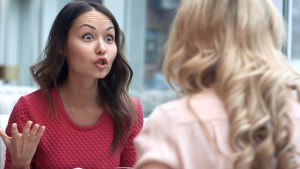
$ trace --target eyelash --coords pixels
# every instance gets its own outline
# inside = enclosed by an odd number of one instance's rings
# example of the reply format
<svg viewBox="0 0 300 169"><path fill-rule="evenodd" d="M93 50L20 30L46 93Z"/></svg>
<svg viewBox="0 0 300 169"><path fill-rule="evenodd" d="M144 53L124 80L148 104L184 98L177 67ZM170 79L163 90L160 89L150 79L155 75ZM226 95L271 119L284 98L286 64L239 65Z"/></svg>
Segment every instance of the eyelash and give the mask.
<svg viewBox="0 0 300 169"><path fill-rule="evenodd" d="M92 35L88 33L89 34L84 34L82 37L83 39L88 40L94 39L93 35ZM92 37L89 39L85 38L88 36Z"/></svg>
<svg viewBox="0 0 300 169"><path fill-rule="evenodd" d="M105 39L110 38L112 39L108 42L113 42L114 40L114 36L109 34L109 35L106 36Z"/></svg>
<svg viewBox="0 0 300 169"><path fill-rule="evenodd" d="M85 34L81 37L83 38L81 39L90 40L94 39L93 35L89 33ZM113 42L115 40L113 35L109 34L106 36L105 35L105 40L109 42ZM107 40L107 38L111 38L111 40ZM86 37L89 36L89 38Z"/></svg>

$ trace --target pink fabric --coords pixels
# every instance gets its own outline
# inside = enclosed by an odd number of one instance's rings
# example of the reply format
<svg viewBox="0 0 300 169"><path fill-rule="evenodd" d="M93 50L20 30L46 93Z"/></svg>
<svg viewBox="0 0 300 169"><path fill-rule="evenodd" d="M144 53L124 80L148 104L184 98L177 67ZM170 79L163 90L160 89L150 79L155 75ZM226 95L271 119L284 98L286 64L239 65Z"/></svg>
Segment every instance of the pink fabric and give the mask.
<svg viewBox="0 0 300 169"><path fill-rule="evenodd" d="M19 131L22 131L26 121L30 120L41 125L45 125L46 129L32 161L32 168L49 169L61 169L81 167L82 168L101 168L105 169L110 168L114 168L118 166L131 166L135 163L136 153L133 143L133 138L138 134L142 127L143 123L143 113L141 104L137 99L133 99L138 115L138 123L133 129L129 136L125 138L120 150L113 154L108 153L113 137L113 129L114 131L112 120L107 112L104 112L98 123L90 127L80 127L71 121L65 111L59 96L55 89L51 89L52 96L54 97L55 105L57 109L57 116L47 116L47 106L41 90L36 91L28 95L21 97L15 106L9 120L8 126L6 131L8 135L11 135L10 128L11 124L15 122L18 124ZM6 157L5 169L10 168L10 157L7 150Z"/></svg>
<svg viewBox="0 0 300 169"><path fill-rule="evenodd" d="M222 102L213 90L206 90L197 94L192 98L191 103L192 107L197 111L197 115L202 119L203 127L199 122L194 114L187 108L187 97L183 98L166 103L156 108L150 116L141 133L134 139L138 154L137 162L134 168L139 168L148 163L161 163L173 169L232 169L233 167L234 152L229 144L229 126L227 113ZM296 125L295 138L295 142L297 146L297 151L300 152L300 108L299 104L294 104L291 115L294 120ZM210 135L210 139L206 136Z"/></svg>

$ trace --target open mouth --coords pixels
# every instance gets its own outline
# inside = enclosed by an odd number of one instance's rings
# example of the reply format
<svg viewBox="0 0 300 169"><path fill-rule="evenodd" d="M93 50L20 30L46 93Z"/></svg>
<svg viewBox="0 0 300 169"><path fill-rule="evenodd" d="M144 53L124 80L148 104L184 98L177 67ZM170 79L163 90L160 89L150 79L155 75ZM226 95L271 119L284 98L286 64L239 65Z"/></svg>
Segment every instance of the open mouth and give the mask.
<svg viewBox="0 0 300 169"><path fill-rule="evenodd" d="M95 63L96 65L99 69L103 69L107 67L108 63L109 63L107 58L103 57L104 58L98 58Z"/></svg>
<svg viewBox="0 0 300 169"><path fill-rule="evenodd" d="M103 61L100 61L96 63L103 65L106 63Z"/></svg>
<svg viewBox="0 0 300 169"><path fill-rule="evenodd" d="M96 63L102 65L108 64L108 60L106 58L103 58L99 59L100 60Z"/></svg>

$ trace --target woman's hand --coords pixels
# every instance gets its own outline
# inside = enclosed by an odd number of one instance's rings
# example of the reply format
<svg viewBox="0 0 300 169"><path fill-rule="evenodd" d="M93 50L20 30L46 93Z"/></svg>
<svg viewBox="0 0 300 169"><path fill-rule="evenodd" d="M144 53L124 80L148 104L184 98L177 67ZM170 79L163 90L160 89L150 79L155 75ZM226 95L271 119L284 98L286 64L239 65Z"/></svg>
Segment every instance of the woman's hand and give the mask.
<svg viewBox="0 0 300 169"><path fill-rule="evenodd" d="M23 132L24 133L19 133L16 122L15 124L14 122L11 126L12 137L7 136L6 133L0 130L0 135L10 153L11 159L11 168L30 168L30 164L33 157L36 151L38 145L43 134L45 130L45 126L40 126L39 124L35 124L32 128L32 121L27 121L24 127Z"/></svg>

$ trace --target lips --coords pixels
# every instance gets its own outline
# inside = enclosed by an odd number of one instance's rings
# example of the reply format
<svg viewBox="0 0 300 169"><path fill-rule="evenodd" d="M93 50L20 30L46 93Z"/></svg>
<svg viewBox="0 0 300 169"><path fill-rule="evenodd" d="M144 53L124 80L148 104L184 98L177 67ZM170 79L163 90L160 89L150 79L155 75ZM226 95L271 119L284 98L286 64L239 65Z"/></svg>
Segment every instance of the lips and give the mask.
<svg viewBox="0 0 300 169"><path fill-rule="evenodd" d="M105 58L100 58L96 60L96 66L100 68L105 68L108 63L108 60Z"/></svg>
<svg viewBox="0 0 300 169"><path fill-rule="evenodd" d="M100 65L108 64L108 60L105 58L101 58L97 60L97 64L102 64Z"/></svg>

